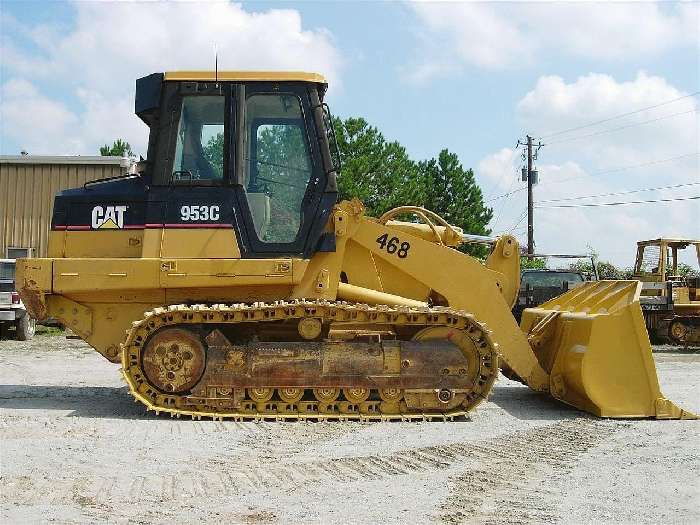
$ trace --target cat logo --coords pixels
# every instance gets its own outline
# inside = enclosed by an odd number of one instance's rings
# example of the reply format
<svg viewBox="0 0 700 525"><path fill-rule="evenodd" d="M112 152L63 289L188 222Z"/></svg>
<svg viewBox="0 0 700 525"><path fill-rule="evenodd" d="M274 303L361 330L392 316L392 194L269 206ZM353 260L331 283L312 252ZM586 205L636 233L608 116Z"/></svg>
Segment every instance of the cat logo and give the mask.
<svg viewBox="0 0 700 525"><path fill-rule="evenodd" d="M93 229L122 229L124 225L124 214L128 207L124 205L120 206L95 206L92 210L92 221L91 225Z"/></svg>

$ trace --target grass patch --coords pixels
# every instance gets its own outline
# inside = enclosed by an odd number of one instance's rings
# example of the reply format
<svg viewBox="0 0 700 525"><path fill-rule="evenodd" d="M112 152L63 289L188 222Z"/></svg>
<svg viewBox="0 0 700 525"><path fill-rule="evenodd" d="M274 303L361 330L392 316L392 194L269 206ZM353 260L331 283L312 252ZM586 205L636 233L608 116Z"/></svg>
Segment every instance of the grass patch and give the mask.
<svg viewBox="0 0 700 525"><path fill-rule="evenodd" d="M59 327L53 326L48 326L37 324L36 327L36 335L49 336L59 335L64 333L64 329Z"/></svg>

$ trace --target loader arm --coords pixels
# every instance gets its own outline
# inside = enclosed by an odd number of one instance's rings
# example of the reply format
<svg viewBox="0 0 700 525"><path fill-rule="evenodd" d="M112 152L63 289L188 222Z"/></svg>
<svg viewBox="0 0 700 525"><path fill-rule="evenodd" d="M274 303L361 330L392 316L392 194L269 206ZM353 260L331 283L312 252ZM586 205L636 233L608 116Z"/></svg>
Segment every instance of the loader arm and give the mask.
<svg viewBox="0 0 700 525"><path fill-rule="evenodd" d="M526 335L519 328L510 310L514 290L517 290L519 265L516 240L509 236L501 237L496 244L487 266L475 259L449 246L437 244L403 232L397 236L390 226L364 218L350 241L367 250L375 261L380 260L393 266L408 277L406 285L413 279L444 298L450 307L472 313L492 330L491 337L497 344L500 357L534 390L544 391L548 390L549 377L539 364L528 343ZM398 237L400 243L408 243L410 248L406 257L399 257L378 242L385 234L389 238ZM511 276L491 268L511 269ZM352 268L346 268L346 273L352 274ZM392 290L398 286L393 283ZM515 267L515 279L512 275Z"/></svg>

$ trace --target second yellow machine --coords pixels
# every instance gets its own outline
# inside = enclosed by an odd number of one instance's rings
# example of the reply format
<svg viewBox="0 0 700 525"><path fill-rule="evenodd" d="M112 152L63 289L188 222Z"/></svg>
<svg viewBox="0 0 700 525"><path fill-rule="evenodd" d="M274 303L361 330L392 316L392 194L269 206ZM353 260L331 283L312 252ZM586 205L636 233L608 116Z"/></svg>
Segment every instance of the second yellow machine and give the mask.
<svg viewBox="0 0 700 525"><path fill-rule="evenodd" d="M525 313L519 328L510 312L519 287L519 246L512 236L488 239L468 236L429 211L415 207L400 207L379 218L366 217L360 201L337 202L338 153L323 96L327 85L321 75L301 73L183 72L150 75L137 81L136 113L150 128L147 157L135 175L97 182L60 193L55 200L48 258L20 261L17 280L24 300L34 317L57 317L110 361L119 362L131 393L149 409L179 416L226 418L433 418L464 414L488 396L501 365L511 377L578 408L602 417L694 418L661 395L639 302L639 282L624 281L590 282ZM455 249L461 242L490 242L491 252L485 264Z"/></svg>

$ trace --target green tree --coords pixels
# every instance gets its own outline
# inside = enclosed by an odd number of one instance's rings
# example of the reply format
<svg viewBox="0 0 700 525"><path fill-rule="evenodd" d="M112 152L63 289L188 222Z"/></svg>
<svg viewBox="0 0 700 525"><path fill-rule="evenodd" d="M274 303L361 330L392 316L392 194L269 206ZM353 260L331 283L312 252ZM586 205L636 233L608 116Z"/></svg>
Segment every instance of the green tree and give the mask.
<svg viewBox="0 0 700 525"><path fill-rule="evenodd" d="M418 205L437 213L450 223L461 228L467 233L482 235L490 234L487 225L492 216L492 210L484 205L482 192L475 181L473 171L464 169L457 156L445 149L441 151L437 158L417 163L410 159L404 147L397 142L387 142L381 132L362 118L349 118L345 120L334 119L334 126L343 164L338 182L340 199L358 198L366 205L368 215L378 216L392 208L404 205ZM464 245L464 250L476 255L485 255L485 248L477 245ZM406 220L416 220L407 216Z"/></svg>
<svg viewBox="0 0 700 525"><path fill-rule="evenodd" d="M604 280L631 279L633 272L631 268L619 268L613 264L607 261L600 261L596 259L596 265L598 272L599 279ZM586 274L593 275L592 263L590 259L581 259L569 265L569 269Z"/></svg>
<svg viewBox="0 0 700 525"><path fill-rule="evenodd" d="M700 271L692 266L688 264L684 263L679 263L677 267L678 273L680 276L687 277L700 277Z"/></svg>
<svg viewBox="0 0 700 525"><path fill-rule="evenodd" d="M203 146L203 152L205 157L208 161L214 171L217 178L221 179L223 176L223 160L224 138L224 133L218 133L218 134L210 138L206 145Z"/></svg>
<svg viewBox="0 0 700 525"><path fill-rule="evenodd" d="M479 235L487 235L492 232L486 227L493 215L492 209L485 206L481 190L475 181L474 174L471 169L465 170L461 164L456 154L450 153L447 149L443 149L437 158L419 162L418 167L419 193L414 197L421 199L420 204L424 207L440 215L449 223L460 227L467 233Z"/></svg>
<svg viewBox="0 0 700 525"><path fill-rule="evenodd" d="M342 161L342 171L338 179L339 197L342 200L355 197L363 201L369 215L378 216L394 207L417 202L416 198L420 193L416 164L409 158L404 147L397 142L387 142L382 133L375 127L371 126L363 118L350 118L343 120L335 118L334 126Z"/></svg>
<svg viewBox="0 0 700 525"><path fill-rule="evenodd" d="M456 155L443 148L438 157L417 163L418 177L418 187L412 196L415 202L439 215L452 225L458 226L466 233L481 235L489 235L492 231L486 227L493 216L493 210L484 205L482 192L476 183L473 171L464 169ZM464 244L459 247L460 250L478 257L485 257L489 251L484 245Z"/></svg>
<svg viewBox="0 0 700 525"><path fill-rule="evenodd" d="M521 270L524 269L545 269L547 266L546 260L543 258L538 258L528 259L526 255L522 254L520 260L520 266Z"/></svg>
<svg viewBox="0 0 700 525"><path fill-rule="evenodd" d="M106 144L100 148L100 155L105 156L116 156L125 157L123 156L132 157L133 153L129 143L120 139L116 139L111 147Z"/></svg>

